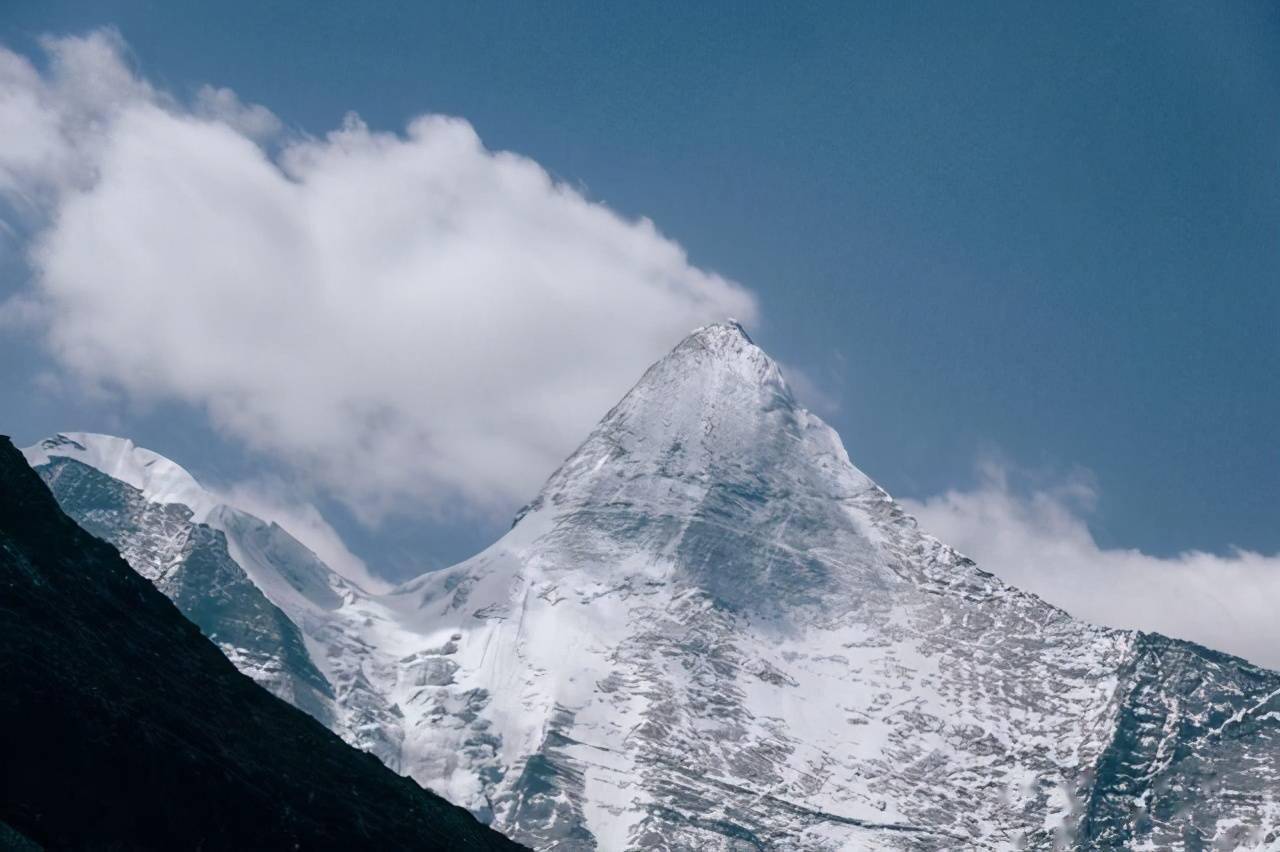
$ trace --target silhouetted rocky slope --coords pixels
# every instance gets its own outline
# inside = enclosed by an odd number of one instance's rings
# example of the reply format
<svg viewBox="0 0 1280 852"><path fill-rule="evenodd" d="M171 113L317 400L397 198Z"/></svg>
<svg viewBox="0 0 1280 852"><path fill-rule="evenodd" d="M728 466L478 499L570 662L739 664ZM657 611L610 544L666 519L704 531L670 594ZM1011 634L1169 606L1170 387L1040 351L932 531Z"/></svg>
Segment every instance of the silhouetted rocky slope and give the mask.
<svg viewBox="0 0 1280 852"><path fill-rule="evenodd" d="M0 442L0 756L0 841L14 832L47 847L206 849L519 849L516 844L477 823L468 813L388 770L375 758L347 746L315 720L265 691L241 673L149 582L130 569L114 548L88 534L63 514L44 484L6 437Z"/></svg>

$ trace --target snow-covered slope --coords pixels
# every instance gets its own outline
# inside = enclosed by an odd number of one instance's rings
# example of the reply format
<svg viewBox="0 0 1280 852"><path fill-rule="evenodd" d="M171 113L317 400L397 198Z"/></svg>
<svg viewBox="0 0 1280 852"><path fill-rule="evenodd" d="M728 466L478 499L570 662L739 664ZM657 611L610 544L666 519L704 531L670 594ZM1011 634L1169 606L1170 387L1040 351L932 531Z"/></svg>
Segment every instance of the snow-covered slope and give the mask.
<svg viewBox="0 0 1280 852"><path fill-rule="evenodd" d="M205 522L209 512L219 503L215 497L198 484L192 475L178 464L152 451L138 447L130 440L109 435L81 432L67 432L56 435L22 451L28 463L35 469L57 457L74 459L138 490L147 501L163 504L180 504L189 508L196 523Z"/></svg>
<svg viewBox="0 0 1280 852"><path fill-rule="evenodd" d="M1005 584L920 530L885 493L851 464L835 432L796 404L775 364L732 322L700 328L651 369L555 474L500 541L470 560L375 597L351 588L323 606L297 588L263 591L298 625L320 670L362 690L334 693L338 708L361 703L387 762L539 849L755 849L1149 848L1274 845L1280 817L1280 675L1186 643L1092 626Z"/></svg>

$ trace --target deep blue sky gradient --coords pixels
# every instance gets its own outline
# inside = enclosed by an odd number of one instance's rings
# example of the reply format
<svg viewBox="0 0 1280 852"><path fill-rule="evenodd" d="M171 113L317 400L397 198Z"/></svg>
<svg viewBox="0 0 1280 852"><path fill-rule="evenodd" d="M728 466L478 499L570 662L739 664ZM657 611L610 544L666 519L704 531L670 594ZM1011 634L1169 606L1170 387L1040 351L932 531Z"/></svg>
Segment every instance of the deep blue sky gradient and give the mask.
<svg viewBox="0 0 1280 852"><path fill-rule="evenodd" d="M142 74L180 95L212 82L269 107L288 123L320 134L355 109L373 127L398 130L415 113L442 112L467 117L490 147L519 151L623 213L649 216L699 264L738 280L761 295L764 321L752 334L772 354L807 371L839 405L823 414L840 431L854 461L896 495L920 497L973 483L975 460L991 454L1052 481L1080 466L1095 473L1102 498L1092 525L1101 543L1167 554L1191 548L1280 550L1280 5L1265 3L500 4L71 2L10 0L0 10L0 42L32 54L35 36L115 25L131 46ZM4 342L3 429L22 442L59 428L114 429L32 401L17 375L40 361L25 342ZM132 412L123 424L137 438L191 466L235 475L235 449L207 443L196 416L185 438L172 428L171 411ZM469 523L383 533L383 545L446 563L489 541L502 525ZM338 520L366 553L377 536Z"/></svg>

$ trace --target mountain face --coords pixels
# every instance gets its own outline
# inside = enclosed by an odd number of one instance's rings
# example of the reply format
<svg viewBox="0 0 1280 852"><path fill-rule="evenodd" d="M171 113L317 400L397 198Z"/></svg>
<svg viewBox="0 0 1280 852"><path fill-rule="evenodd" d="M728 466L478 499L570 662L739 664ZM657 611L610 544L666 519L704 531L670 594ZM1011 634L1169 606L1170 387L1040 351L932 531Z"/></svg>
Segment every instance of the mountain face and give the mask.
<svg viewBox="0 0 1280 852"><path fill-rule="evenodd" d="M1090 625L1005 584L920 530L887 494L851 464L836 433L795 402L777 367L734 323L700 328L651 369L554 475L503 538L470 560L376 596L347 583L329 608L305 601L295 585L275 583L268 553L249 577L301 632L310 658L332 687L334 712L376 719L382 759L536 849L1229 848L1280 844L1280 675L1187 643ZM104 536L151 542L150 534L123 514L100 530ZM60 451L46 442L39 468L67 505L53 468ZM334 729L358 743L357 729L339 720Z"/></svg>
<svg viewBox="0 0 1280 852"><path fill-rule="evenodd" d="M84 531L63 513L47 489L5 437L0 440L0 672L0 847L18 849L355 849L494 850L519 848L469 815L348 746L307 715L267 693L241 674L152 584L135 573L114 548ZM194 556L209 544L200 534L189 536L188 565L217 555ZM167 512L162 528L180 530L182 513ZM194 590L182 581L167 584L166 591L186 597ZM281 616L262 609L248 615L270 621Z"/></svg>

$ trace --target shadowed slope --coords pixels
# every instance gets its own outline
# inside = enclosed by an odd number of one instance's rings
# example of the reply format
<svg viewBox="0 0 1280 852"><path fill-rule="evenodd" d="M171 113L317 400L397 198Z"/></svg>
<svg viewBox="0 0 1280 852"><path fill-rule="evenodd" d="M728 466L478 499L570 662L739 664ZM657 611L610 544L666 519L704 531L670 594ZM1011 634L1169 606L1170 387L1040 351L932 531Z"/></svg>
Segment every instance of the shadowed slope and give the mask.
<svg viewBox="0 0 1280 852"><path fill-rule="evenodd" d="M0 824L49 847L292 849L296 848L517 849L516 844L478 824L469 814L386 769L373 757L350 748L308 716L270 695L239 672L153 585L130 569L115 549L84 532L63 514L45 486L7 439L0 439L0 726Z"/></svg>

